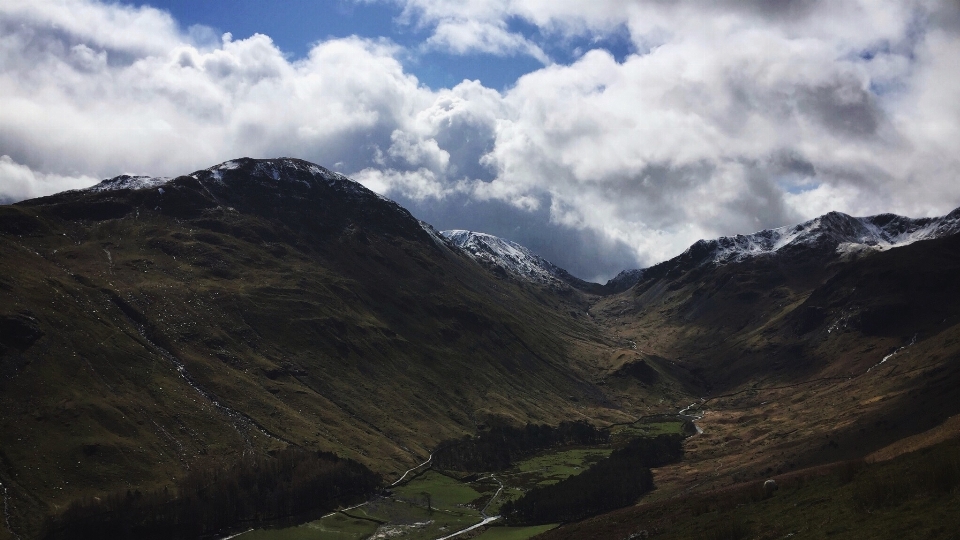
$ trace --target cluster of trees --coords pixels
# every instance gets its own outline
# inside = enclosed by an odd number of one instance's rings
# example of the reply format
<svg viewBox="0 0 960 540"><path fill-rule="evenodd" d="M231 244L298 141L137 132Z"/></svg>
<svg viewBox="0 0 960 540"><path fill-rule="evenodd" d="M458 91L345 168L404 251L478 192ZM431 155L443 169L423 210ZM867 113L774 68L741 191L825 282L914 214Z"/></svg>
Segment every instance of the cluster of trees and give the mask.
<svg viewBox="0 0 960 540"><path fill-rule="evenodd" d="M651 467L657 467L681 460L683 453L681 435L674 434L645 439L635 439L625 447L613 451L609 457L598 462L579 475L570 477L558 483L531 490L515 501L509 501L500 510L506 522L512 525L528 525L575 521L631 504L654 488Z"/></svg>
<svg viewBox="0 0 960 540"><path fill-rule="evenodd" d="M75 502L50 525L46 538L60 540L101 539L179 539L196 538L242 525L250 526L316 512L326 512L339 506L364 501L382 486L382 478L357 462L328 453L289 448L271 456L246 457L231 467L195 467L178 482L174 490L167 488L148 492L128 491Z"/></svg>
<svg viewBox="0 0 960 540"><path fill-rule="evenodd" d="M433 453L433 464L436 468L463 471L495 471L509 468L515 460L521 459L546 448L571 445L593 445L606 443L609 439L609 432L598 429L583 420L575 422L564 422L556 426L529 424L521 428L505 426L495 426L474 438L445 442Z"/></svg>

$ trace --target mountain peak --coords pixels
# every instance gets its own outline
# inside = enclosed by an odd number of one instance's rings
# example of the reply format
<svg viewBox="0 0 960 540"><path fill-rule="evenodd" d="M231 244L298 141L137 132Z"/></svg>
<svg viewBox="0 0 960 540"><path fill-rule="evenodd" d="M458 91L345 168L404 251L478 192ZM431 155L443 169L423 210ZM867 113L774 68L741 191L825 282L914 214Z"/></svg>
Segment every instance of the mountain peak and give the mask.
<svg viewBox="0 0 960 540"><path fill-rule="evenodd" d="M90 188L66 192L20 203L31 206L52 205L62 218L100 220L121 218L136 212L156 212L184 219L219 216L223 211L255 214L284 224L290 231L327 234L351 227L388 231L399 236L423 236L425 232L407 210L341 174L304 160L289 158L263 159L239 158L173 178L124 175L105 180Z"/></svg>
<svg viewBox="0 0 960 540"><path fill-rule="evenodd" d="M172 179L168 177L156 177L128 175L126 174L104 180L97 184L80 191L103 192L127 189L132 190L150 189L162 186Z"/></svg>
<svg viewBox="0 0 960 540"><path fill-rule="evenodd" d="M229 170L247 176L278 183L287 182L297 183L309 187L319 180L331 186L341 183L350 187L359 187L359 184L343 175L307 161L295 158L256 159L244 157L227 161L193 173L188 176L201 181L211 180L223 184L225 177L231 176ZM139 190L159 188L171 182L175 178L124 174L116 177L104 180L96 185L81 191L97 192L95 193L123 190Z"/></svg>
<svg viewBox="0 0 960 540"><path fill-rule="evenodd" d="M480 263L491 267L496 271L514 275L526 281L561 288L572 287L586 292L597 293L601 290L600 286L580 279L521 245L509 240L485 233L463 230L447 230L440 233Z"/></svg>
<svg viewBox="0 0 960 540"><path fill-rule="evenodd" d="M447 230L440 232L456 245L465 251L472 257L482 263L496 267L527 280L543 284L555 284L560 281L559 273L563 270L524 247L514 242L485 233L463 230Z"/></svg>
<svg viewBox="0 0 960 540"><path fill-rule="evenodd" d="M604 286L608 293L613 294L627 290L640 281L646 271L642 269L628 269L620 272L613 278L609 280Z"/></svg>

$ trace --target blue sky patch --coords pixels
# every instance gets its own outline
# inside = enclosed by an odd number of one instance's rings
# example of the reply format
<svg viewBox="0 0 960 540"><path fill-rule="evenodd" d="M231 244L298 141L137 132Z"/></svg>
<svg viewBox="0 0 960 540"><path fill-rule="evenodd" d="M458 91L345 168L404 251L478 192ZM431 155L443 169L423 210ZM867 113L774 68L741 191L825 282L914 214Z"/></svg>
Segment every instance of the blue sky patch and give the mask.
<svg viewBox="0 0 960 540"><path fill-rule="evenodd" d="M501 55L482 53L453 54L434 49L425 49L421 46L431 35L433 28L398 22L401 8L391 3L357 3L346 0L294 0L267 3L257 0L160 0L145 2L125 0L126 4L140 6L147 5L170 12L185 31L204 41L229 31L235 39L244 39L256 33L267 35L291 59L303 58L318 41L355 35L366 38L387 38L405 48L408 53L399 58L407 72L416 76L421 83L433 89L453 87L464 80L480 80L484 86L502 91L514 85L521 76L544 67L540 61L524 53ZM601 36L587 35L572 37L545 35L537 26L515 16L507 21L508 32L519 34L540 47L555 62L568 65L590 50L600 48L606 49L620 62L635 51L625 26Z"/></svg>

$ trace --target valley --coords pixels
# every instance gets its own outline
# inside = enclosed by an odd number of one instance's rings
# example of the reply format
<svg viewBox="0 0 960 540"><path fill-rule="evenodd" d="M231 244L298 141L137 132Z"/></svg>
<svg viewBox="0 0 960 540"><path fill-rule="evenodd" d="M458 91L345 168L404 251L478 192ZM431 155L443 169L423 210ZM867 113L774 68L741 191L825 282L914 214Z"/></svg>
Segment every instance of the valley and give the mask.
<svg viewBox="0 0 960 540"><path fill-rule="evenodd" d="M432 469L415 475L389 488L389 492L363 504L325 515L321 519L292 527L245 532L233 537L245 540L295 540L309 537L319 540L342 538L385 538L400 537L420 540L460 537L474 529L486 528L477 538L488 540L500 538L525 539L554 528L559 524L503 527L496 522L503 520L498 511L508 502L514 501L531 489L554 484L581 473L610 454L615 445L637 437L649 437L664 434L680 434L686 430L683 420L673 419L611 428L611 443L596 446L550 449L515 463L503 471L467 473Z"/></svg>
<svg viewBox="0 0 960 540"><path fill-rule="evenodd" d="M92 188L0 207L0 471L5 516L0 538L71 538L71 531L136 514L142 532L163 523L185 537L279 540L310 538L467 538L627 538L634 534L703 538L861 537L911 513L917 537L950 538L952 518L941 515L955 501L960 378L960 243L957 214L919 220L886 215L860 219L833 213L803 224L752 235L699 242L679 256L649 268L625 272L606 285L584 282L512 242L468 231L436 231L400 206L335 173L303 161L240 159L172 179L117 177ZM684 436L681 458L648 465L653 483L621 508L597 506L590 516L516 524L500 511L533 491L546 500L564 499L543 489L573 479L600 462L606 468L633 445L671 435ZM946 485L912 480L902 499L872 501L871 488L889 471L947 478ZM784 486L772 497L756 490L769 478ZM302 493L323 501L305 511Z"/></svg>

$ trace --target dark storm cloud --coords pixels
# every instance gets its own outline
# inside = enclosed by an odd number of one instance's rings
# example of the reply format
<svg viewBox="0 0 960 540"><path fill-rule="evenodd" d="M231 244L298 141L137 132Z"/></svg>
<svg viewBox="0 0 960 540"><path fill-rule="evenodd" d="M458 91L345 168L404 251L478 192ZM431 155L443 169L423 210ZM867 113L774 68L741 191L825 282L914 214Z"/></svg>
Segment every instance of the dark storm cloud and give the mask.
<svg viewBox="0 0 960 540"><path fill-rule="evenodd" d="M603 283L625 269L647 266L650 261L637 260L635 249L623 242L612 240L597 232L589 229L579 230L550 222L549 204L536 211L526 211L500 201L474 201L462 194L449 197L440 204L433 200L421 201L398 197L397 202L409 209L414 215L441 230L461 229L487 233L516 242L530 249L535 253L582 279Z"/></svg>
<svg viewBox="0 0 960 540"><path fill-rule="evenodd" d="M883 119L883 111L879 108L873 95L869 91L862 89L856 80L846 82L837 82L829 85L801 90L802 107L809 109L816 118L831 130L859 137L867 137L875 135Z"/></svg>
<svg viewBox="0 0 960 540"><path fill-rule="evenodd" d="M743 11L754 12L768 18L784 20L794 20L815 14L817 9L823 2L819 0L725 0L727 1L713 3L723 11Z"/></svg>
<svg viewBox="0 0 960 540"><path fill-rule="evenodd" d="M454 177L462 177L485 181L493 180L495 171L481 163L482 157L493 149L495 142L495 130L492 124L459 117L455 117L447 120L439 130L435 138L439 147L448 153L450 157L450 175Z"/></svg>

